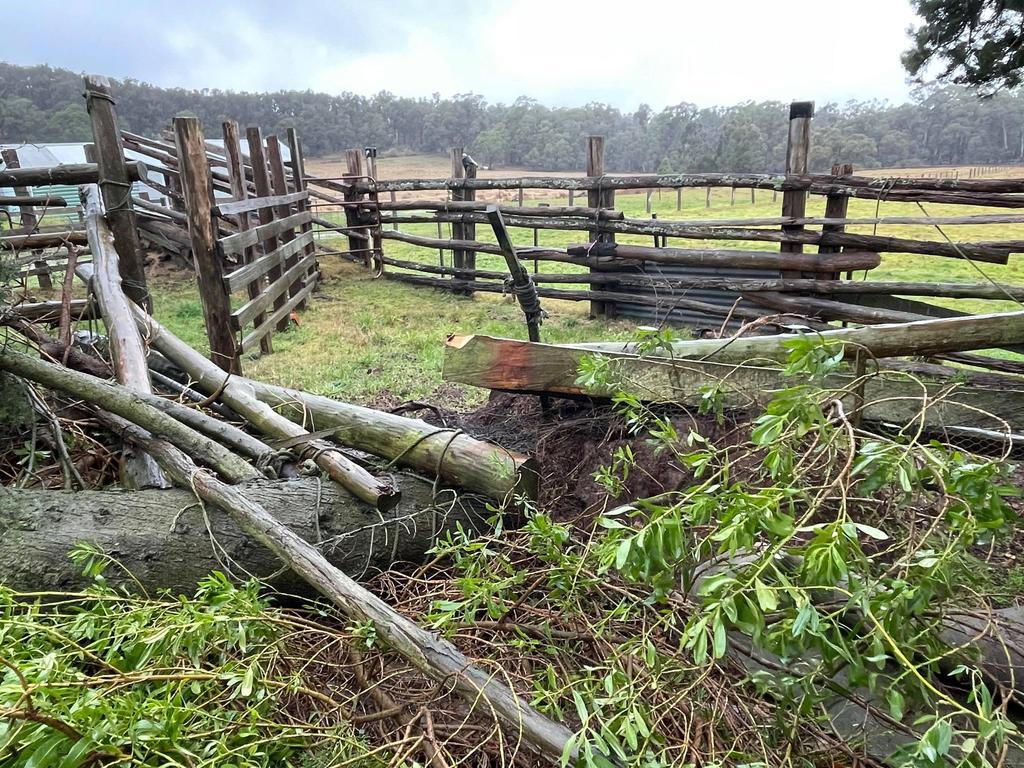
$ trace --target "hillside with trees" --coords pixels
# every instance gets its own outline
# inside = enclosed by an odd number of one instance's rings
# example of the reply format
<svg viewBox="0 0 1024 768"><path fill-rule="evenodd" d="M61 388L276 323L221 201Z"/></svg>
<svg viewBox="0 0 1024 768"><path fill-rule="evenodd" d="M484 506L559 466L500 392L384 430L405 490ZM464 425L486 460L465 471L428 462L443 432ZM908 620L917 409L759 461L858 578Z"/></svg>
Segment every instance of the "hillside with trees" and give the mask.
<svg viewBox="0 0 1024 768"><path fill-rule="evenodd" d="M703 108L684 102L657 112L645 103L630 113L605 104L552 108L524 96L509 104L492 104L475 94L422 98L399 97L385 91L369 97L350 93L335 95L302 90L259 93L163 88L133 80L114 83L121 123L128 130L152 136L167 128L169 115L190 114L213 126L228 118L275 133L295 126L302 134L308 155L324 155L355 146L376 145L384 153L442 153L455 144L468 147L479 162L495 167L510 165L549 170L579 169L583 164L583 136L600 133L607 138L606 165L610 171L676 172L775 171L783 169L787 105L773 100ZM1007 90L983 99L964 87L951 85L919 89L912 102L896 105L877 101L818 104L811 167L820 172L839 160L860 168L958 164L1007 164L1024 159L1024 94ZM81 95L80 74L47 66L21 67L0 62L0 142L82 141L89 139L89 125Z"/></svg>

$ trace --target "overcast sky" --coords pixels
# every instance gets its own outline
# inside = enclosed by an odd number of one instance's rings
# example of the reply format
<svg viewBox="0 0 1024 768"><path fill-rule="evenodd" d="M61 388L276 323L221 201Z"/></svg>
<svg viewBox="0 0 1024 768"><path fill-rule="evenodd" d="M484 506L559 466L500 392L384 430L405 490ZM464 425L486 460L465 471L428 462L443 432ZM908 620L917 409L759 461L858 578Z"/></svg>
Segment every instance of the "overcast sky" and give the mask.
<svg viewBox="0 0 1024 768"><path fill-rule="evenodd" d="M170 86L243 90L310 89L332 93L347 91L370 94L384 89L406 97L475 92L496 103L528 95L550 105L576 105L598 100L629 110L644 101L657 109L685 101L705 106L751 100L815 99L820 102L875 98L903 102L910 92L898 57L907 45L906 29L914 19L907 0L585 0L571 3L558 0L404 0L397 2L222 0L36 0L30 7L6 15L0 58L18 64L45 64Z"/></svg>

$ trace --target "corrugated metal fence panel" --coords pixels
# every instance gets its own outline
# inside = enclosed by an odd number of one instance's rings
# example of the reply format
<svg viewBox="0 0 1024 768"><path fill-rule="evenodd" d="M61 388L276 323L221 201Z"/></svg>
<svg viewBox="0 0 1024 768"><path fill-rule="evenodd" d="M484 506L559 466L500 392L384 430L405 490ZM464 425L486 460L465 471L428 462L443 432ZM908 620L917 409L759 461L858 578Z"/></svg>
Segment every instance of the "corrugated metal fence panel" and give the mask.
<svg viewBox="0 0 1024 768"><path fill-rule="evenodd" d="M683 288L671 290L664 287L641 288L632 286L620 287L609 286L607 290L620 293L642 294L663 299L665 305L659 307L616 301L616 315L648 325L657 325L663 322L699 329L720 329L727 313L740 296L735 292L716 289ZM739 269L717 267L677 266L658 264L648 264L643 273L648 276L666 278L730 277L757 279L776 279L780 277L779 271ZM685 308L672 308L673 298L689 298L722 308L722 314L711 314ZM765 315L774 314L773 310L759 308L749 302L743 302L744 309L759 311ZM732 318L726 326L731 329L736 329L743 323L742 319Z"/></svg>

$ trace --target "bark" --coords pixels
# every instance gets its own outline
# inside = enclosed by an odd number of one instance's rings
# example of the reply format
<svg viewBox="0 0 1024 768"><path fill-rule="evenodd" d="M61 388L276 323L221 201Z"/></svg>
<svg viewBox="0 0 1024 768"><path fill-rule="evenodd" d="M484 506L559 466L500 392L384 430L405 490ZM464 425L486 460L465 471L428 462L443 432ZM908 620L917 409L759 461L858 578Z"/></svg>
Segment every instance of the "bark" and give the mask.
<svg viewBox="0 0 1024 768"><path fill-rule="evenodd" d="M187 456L169 444L132 425L123 426L126 437L149 451L176 482L191 487L200 498L226 512L244 531L271 550L294 572L333 603L351 620L372 622L381 640L400 653L421 671L459 695L470 704L497 718L507 730L509 737L518 739L552 761L559 759L566 750L572 733L566 728L546 718L499 681L499 677L477 667L451 643L419 627L330 563L318 549L308 543L269 513L264 506L252 500L238 490L199 470Z"/></svg>
<svg viewBox="0 0 1024 768"><path fill-rule="evenodd" d="M267 578L270 587L292 594L311 596L310 586L290 570L280 574L281 563L270 551L258 544L235 521L212 508L205 511L190 488L105 491L20 490L0 487L0 583L18 591L79 590L90 582L66 555L80 542L94 545L115 558L151 593L165 589L190 595L198 582L215 569L245 580L249 574ZM457 524L478 531L487 513L463 501L452 506L451 493L441 493L439 506L433 505L431 484L412 475L402 475L403 502L382 517L372 508L328 482L309 477L287 481L252 480L237 488L246 497L267 510L296 535L320 549L333 565L352 576L421 560L434 541ZM130 587L134 583L120 567L109 567L105 573L109 582Z"/></svg>
<svg viewBox="0 0 1024 768"><path fill-rule="evenodd" d="M89 285L99 307L106 328L112 366L116 380L130 390L145 394L152 394L145 349L128 307L128 300L123 290L118 255L112 234L103 217L99 192L95 186L84 186L80 189L85 209L85 224L94 263L78 265L77 272ZM152 458L129 447L121 455L122 484L129 488L168 487L168 482ZM141 286L142 298L146 297L146 288Z"/></svg>
<svg viewBox="0 0 1024 768"><path fill-rule="evenodd" d="M100 380L92 376L43 361L7 348L0 347L0 369L36 382L48 388L61 391L100 407L149 430L162 435L206 465L214 468L231 483L258 477L259 473L253 466L222 446L207 439L189 427L142 401L137 394L119 385Z"/></svg>
<svg viewBox="0 0 1024 768"><path fill-rule="evenodd" d="M271 408L257 399L240 377L227 374L196 351L177 338L137 306L132 306L136 322L153 347L190 376L203 391L213 394L263 433L273 438L286 441L291 445L313 453L313 461L333 479L359 498L384 510L398 503L400 495L399 489L389 480L376 477L340 453L336 447L309 434L305 429L277 413Z"/></svg>
<svg viewBox="0 0 1024 768"><path fill-rule="evenodd" d="M741 409L762 408L776 392L801 381L800 377L784 377L779 368L696 359L643 358L627 354L603 353L608 360L608 384L591 385L578 378L579 362L592 351L576 348L474 336L452 338L446 347L444 380L502 391L607 398L619 391L631 392L645 401L700 406L710 385L716 388L725 408ZM940 431L955 427L980 428L991 432L993 437L1024 431L1024 381L1011 380L1010 386L965 384L954 378L929 380L895 372L875 372L869 367L870 375L832 374L821 386L841 394L847 414L877 422L902 425L920 422L923 426Z"/></svg>

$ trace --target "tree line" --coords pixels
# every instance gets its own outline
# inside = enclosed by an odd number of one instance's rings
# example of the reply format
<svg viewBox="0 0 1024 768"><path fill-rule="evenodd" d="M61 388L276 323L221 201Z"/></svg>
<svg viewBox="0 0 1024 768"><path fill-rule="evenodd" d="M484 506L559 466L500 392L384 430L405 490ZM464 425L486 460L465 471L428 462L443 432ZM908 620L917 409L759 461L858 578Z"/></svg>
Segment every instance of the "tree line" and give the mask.
<svg viewBox="0 0 1024 768"><path fill-rule="evenodd" d="M277 134L292 126L300 132L308 156L326 155L352 147L377 146L383 154L442 153L452 146L464 146L479 163L492 167L513 166L549 170L578 170L584 167L584 136L591 134L605 135L607 171L672 172L773 172L784 170L788 105L777 101L749 102L726 107L699 107L685 102L657 111L644 103L632 112L599 103L554 109L524 96L509 104L492 104L475 94L422 98L399 97L386 91L368 97L351 93L332 95L303 90L261 93L163 88L131 79L113 83L119 118L124 129L157 137L175 115L199 116L211 135L218 135L220 122L230 118ZM958 164L1005 164L1024 160L1024 93L1009 91L982 98L958 85L918 89L910 102L897 105L876 101L819 104L813 124L811 168L822 172L837 162L849 162L860 168ZM88 141L91 134L82 96L81 76L69 70L43 66L23 67L0 62L0 142Z"/></svg>

